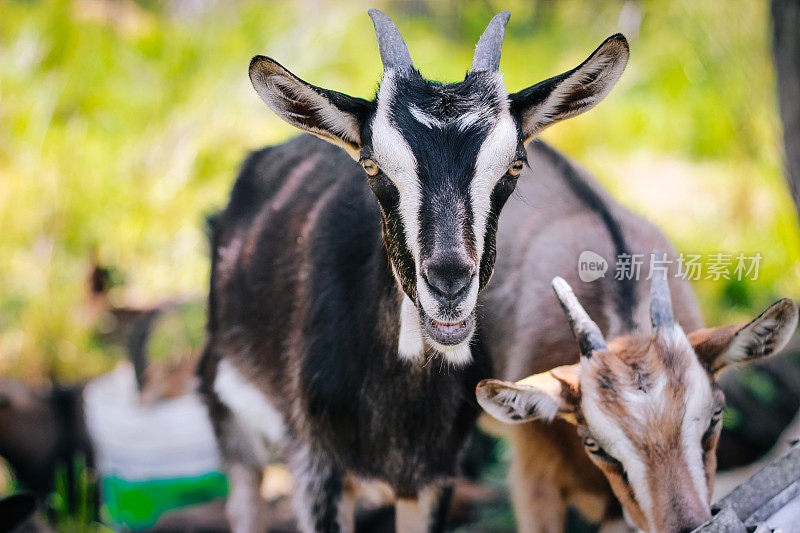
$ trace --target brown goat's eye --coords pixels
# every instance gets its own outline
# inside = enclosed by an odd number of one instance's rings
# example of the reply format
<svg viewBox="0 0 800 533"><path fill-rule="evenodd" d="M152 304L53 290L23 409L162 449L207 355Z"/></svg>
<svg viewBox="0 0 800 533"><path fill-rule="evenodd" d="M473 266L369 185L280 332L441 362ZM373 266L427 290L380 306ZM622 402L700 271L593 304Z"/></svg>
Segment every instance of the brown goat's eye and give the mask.
<svg viewBox="0 0 800 533"><path fill-rule="evenodd" d="M584 440L584 444L588 451L595 453L599 451L600 451L600 447L596 441L593 438L589 437L585 437Z"/></svg>
<svg viewBox="0 0 800 533"><path fill-rule="evenodd" d="M708 427L709 432L713 432L717 425L721 422L724 408L720 407L714 411L710 420L709 425L709 429Z"/></svg>
<svg viewBox="0 0 800 533"><path fill-rule="evenodd" d="M507 172L510 176L516 177L519 176L523 168L524 163L521 159L513 162L510 166Z"/></svg>
<svg viewBox="0 0 800 533"><path fill-rule="evenodd" d="M595 439L590 436L583 437L583 443L587 452L593 455L593 456L607 464L615 466L622 472L625 472L620 462L605 451Z"/></svg>
<svg viewBox="0 0 800 533"><path fill-rule="evenodd" d="M369 176L375 176L379 174L380 170L377 164L371 159L365 159L361 161L362 167Z"/></svg>

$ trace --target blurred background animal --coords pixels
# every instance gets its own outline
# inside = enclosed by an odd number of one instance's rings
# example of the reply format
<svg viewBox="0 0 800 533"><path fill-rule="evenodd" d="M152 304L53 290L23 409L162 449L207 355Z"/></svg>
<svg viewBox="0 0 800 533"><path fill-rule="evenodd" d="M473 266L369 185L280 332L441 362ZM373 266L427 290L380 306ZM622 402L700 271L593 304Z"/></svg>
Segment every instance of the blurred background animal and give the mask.
<svg viewBox="0 0 800 533"><path fill-rule="evenodd" d="M87 495L77 493L84 477L92 484L95 477L95 444L87 430L84 406L84 384L65 385L55 382L34 386L0 378L0 455L11 469L16 483L37 497L43 509L52 517L60 510L53 507L52 494L58 491L60 500L55 506L66 512L79 506L79 500ZM192 352L191 329L196 327L195 337L202 331L202 325L191 320L200 303L189 299L174 299L143 307L115 307L108 297L116 270L93 263L88 278L87 301L81 309L84 318L95 324L97 334L101 341L122 346L133 369L130 376L135 377L138 402L143 406L151 406L163 401L178 398L194 391L197 381L195 374L198 351ZM88 486L92 516L97 520L100 503L99 492ZM170 523L188 526L192 522L179 514L170 518ZM215 523L206 516L205 523Z"/></svg>
<svg viewBox="0 0 800 533"><path fill-rule="evenodd" d="M34 388L8 380L0 380L0 454L10 465L19 483L25 488L31 491L44 503L54 487L56 470L60 467L66 468L68 479L74 481L73 459L77 456L83 457L91 464L93 454L84 421L80 386L68 387L53 385Z"/></svg>

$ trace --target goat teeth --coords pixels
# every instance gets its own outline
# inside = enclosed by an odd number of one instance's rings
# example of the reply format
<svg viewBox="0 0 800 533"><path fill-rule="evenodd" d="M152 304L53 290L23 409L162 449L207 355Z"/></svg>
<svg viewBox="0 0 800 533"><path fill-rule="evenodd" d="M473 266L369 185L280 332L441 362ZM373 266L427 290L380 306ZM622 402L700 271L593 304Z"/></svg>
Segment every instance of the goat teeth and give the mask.
<svg viewBox="0 0 800 533"><path fill-rule="evenodd" d="M450 323L440 322L435 320L431 320L432 324L435 328L441 332L449 335L457 333L466 327L466 321L462 321L455 323Z"/></svg>

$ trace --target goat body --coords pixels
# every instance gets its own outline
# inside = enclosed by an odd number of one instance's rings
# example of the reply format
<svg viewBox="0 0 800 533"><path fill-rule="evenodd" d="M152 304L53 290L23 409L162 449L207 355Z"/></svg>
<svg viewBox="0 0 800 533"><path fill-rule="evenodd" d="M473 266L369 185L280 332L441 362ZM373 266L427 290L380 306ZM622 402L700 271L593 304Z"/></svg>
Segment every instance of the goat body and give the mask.
<svg viewBox="0 0 800 533"><path fill-rule="evenodd" d="M208 343L201 366L203 381L224 456L258 470L258 449L242 449L244 428L238 420L253 417L272 417L272 413L233 412L220 397L237 391L221 390L217 374L221 360L231 364L279 415L276 432L290 456L312 456L319 472L294 472L296 478L314 477L313 485L328 484L325 490L307 497L341 498L343 476L379 480L389 485L397 498L415 498L431 484L444 483L456 475L460 448L478 413L474 397L475 384L490 373L489 361L476 342L472 349L472 362L460 368L443 368L440 359L419 366L397 356L401 294L395 282L381 236L381 216L359 167L340 150L312 136L305 134L284 144L256 152L247 159L233 190L229 205L214 221L212 279Z"/></svg>
<svg viewBox="0 0 800 533"><path fill-rule="evenodd" d="M517 191L506 205L498 230L498 258L493 279L482 296L479 318L484 332L484 341L503 380L513 381L579 361L580 349L550 285L555 275L568 280L589 315L595 318L606 338L638 331L649 331L647 284L633 279L615 280L615 259L638 254L643 260L639 279L648 278L650 252L656 248L674 259L673 247L653 224L619 206L590 175L544 143L534 141L527 151L532 174L520 178ZM596 521L619 518L620 508L604 476L590 461L573 426L561 420L532 422L504 428L515 444L510 473L517 519L521 531L561 531L568 503L576 506L587 518ZM686 280L669 276L676 319L687 332L703 327L695 297ZM592 251L609 263L605 276L587 283L579 279L579 259L584 251Z"/></svg>

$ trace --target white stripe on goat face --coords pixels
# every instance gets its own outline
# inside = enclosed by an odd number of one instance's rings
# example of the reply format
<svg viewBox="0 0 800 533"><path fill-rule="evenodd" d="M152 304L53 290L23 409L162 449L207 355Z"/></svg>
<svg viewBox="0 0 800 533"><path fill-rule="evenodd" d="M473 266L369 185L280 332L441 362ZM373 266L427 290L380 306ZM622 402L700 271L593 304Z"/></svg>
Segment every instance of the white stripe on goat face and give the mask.
<svg viewBox="0 0 800 533"><path fill-rule="evenodd" d="M419 264L419 212L421 201L421 189L417 172L417 162L412 150L400 132L392 123L390 115L390 108L395 95L395 79L396 73L392 70L387 70L384 74L378 94L378 105L372 125L372 143L374 158L380 164L383 171L392 181L399 191L399 210L405 232L406 245L413 256L415 263Z"/></svg>
<svg viewBox="0 0 800 533"><path fill-rule="evenodd" d="M477 257L479 264L483 256L487 220L491 207L491 198L492 192L500 179L506 172L513 161L517 150L518 135L516 122L512 117L506 103L500 114L497 121L484 141L478 154L475 167L475 175L472 181L470 193L473 213L473 229L476 242ZM463 122L478 120L487 114L476 111L463 118ZM496 89L499 98L504 95L502 76L498 74L496 78Z"/></svg>
<svg viewBox="0 0 800 533"><path fill-rule="evenodd" d="M429 317L439 321L454 322L467 319L474 310L481 281L480 269L485 246L493 190L515 157L519 148L518 128L508 109L508 100L499 74L482 79L480 93L449 96L457 101L458 113L451 108L440 116L431 112L439 105L436 95L426 104L404 103L399 92L410 80L403 75L388 69L385 73L378 94L378 104L371 126L371 155L397 189L398 200L396 211L402 221L404 244L414 263L414 275L417 303ZM448 307L445 315L441 303L430 290L422 274L423 259L427 260L439 244L446 247L447 253L460 254L464 262L473 263L476 274L456 308ZM456 150L464 148L459 139L462 134L466 142L479 140L472 154L464 154L460 157L474 157L474 161L460 161L455 165L469 168L469 176L460 176L458 168L450 169L441 165L455 154L415 153L419 150ZM446 209L435 217L434 227L422 227L423 221L430 216L428 209ZM420 168L420 162L432 157L437 168ZM434 182L421 183L426 172L431 175ZM462 220L460 231L451 221ZM422 138L429 138L430 142L420 144ZM403 120L403 131L396 123Z"/></svg>
<svg viewBox="0 0 800 533"><path fill-rule="evenodd" d="M480 267L484 252L488 218L491 208L491 196L495 187L514 159L517 149L518 137L517 126L506 105L501 111L499 116L483 143L477 155L475 166L475 173L472 179L469 194L473 217L472 231L475 241L478 274L474 277L467 296L459 307L463 318L473 311L477 301L480 281ZM459 127L469 127L462 124L488 118L488 113L477 110L463 117L459 122ZM500 96L504 96L502 76L498 74L496 88Z"/></svg>
<svg viewBox="0 0 800 533"><path fill-rule="evenodd" d="M685 408L681 432L684 456L694 488L700 501L708 502L709 491L702 445L702 439L711 421L711 416L715 410L713 394L707 371L703 368L696 356L690 358L690 362L684 377L686 385L687 396L685 400ZM680 330L683 341L690 352L694 352L682 330L676 324L675 329Z"/></svg>
<svg viewBox="0 0 800 533"><path fill-rule="evenodd" d="M600 403L599 382L591 373L583 372L583 367L592 362L582 359L581 385L582 397L581 409L587 425L590 429L593 437L602 448L611 456L623 463L629 483L645 519L649 524L653 524L653 504L649 484L647 467L645 463L640 457L635 445L628 437L625 430L621 425Z"/></svg>

